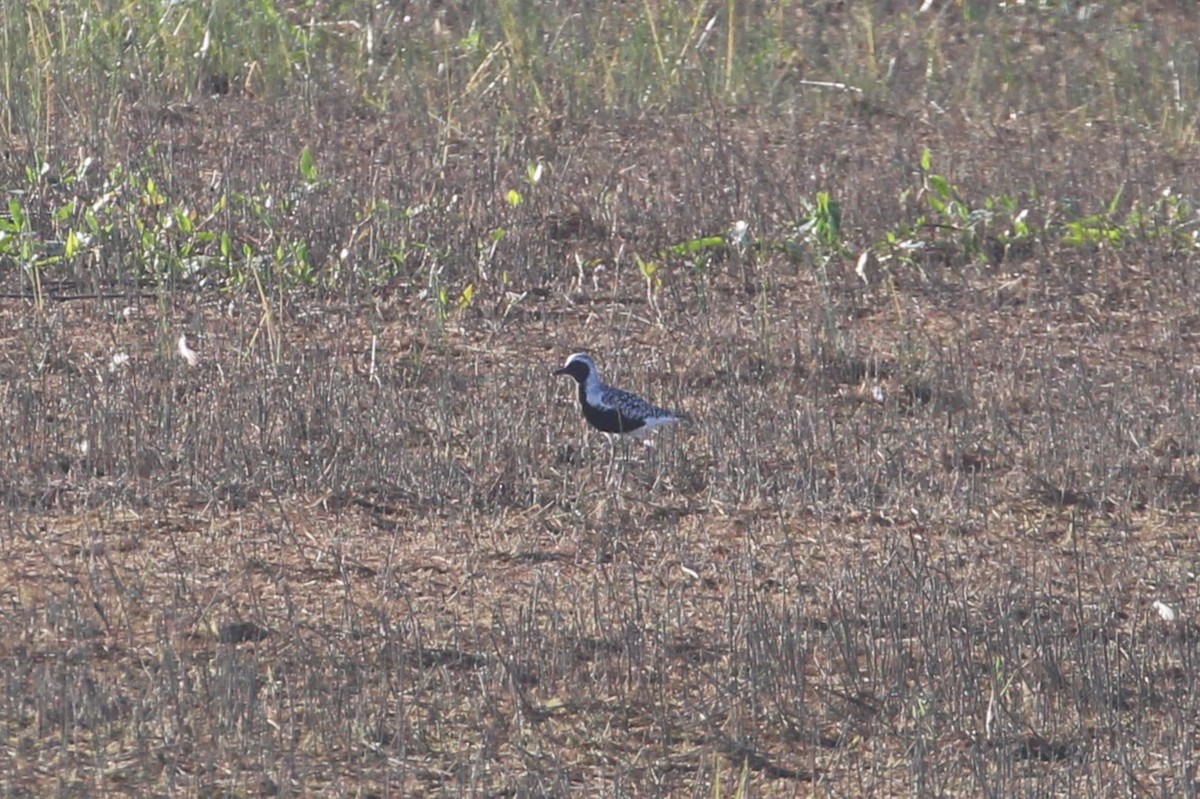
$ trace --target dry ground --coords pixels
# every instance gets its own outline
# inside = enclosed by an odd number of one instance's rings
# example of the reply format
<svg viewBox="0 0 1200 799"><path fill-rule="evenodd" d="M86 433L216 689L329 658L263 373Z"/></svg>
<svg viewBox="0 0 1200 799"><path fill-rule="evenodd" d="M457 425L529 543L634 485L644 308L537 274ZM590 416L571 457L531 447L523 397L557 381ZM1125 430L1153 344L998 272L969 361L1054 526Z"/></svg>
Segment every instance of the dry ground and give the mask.
<svg viewBox="0 0 1200 799"><path fill-rule="evenodd" d="M1197 248L1172 238L1067 247L1052 224L1068 205L1101 210L1120 192L1122 210L1198 185L1194 146L1093 108L1020 107L979 120L919 98L835 99L821 117L736 107L618 119L480 120L439 144L423 123L333 97L298 113L234 91L194 101L182 112L131 102L128 125L107 139L105 167L144 158L172 198L210 208L213 174L229 194L274 193L297 184L295 153L310 147L327 182L294 193L268 224L244 210L215 217L236 239L265 249L304 238L321 275L362 262L387 278L336 278L307 287L141 277L129 260L136 227L119 225L91 262L47 273L41 308L15 268L0 313L0 659L0 785L5 796L1197 796L1198 540ZM911 264L856 258L915 214L923 149L972 197L1018 196L1045 231L1024 247L972 255L938 234ZM589 349L613 381L695 416L694 424L661 432L656 448L610 447L581 423L570 384L549 374L571 351ZM764 242L804 216L803 198L831 190L843 209L845 251L827 259L770 247L723 250L703 267L661 251L744 220ZM46 184L26 200L48 226L65 189ZM659 262L661 286L647 285L632 254ZM540 189L520 181L539 159L551 175ZM175 350L184 332L201 357L192 367ZM503 198L516 185L529 197L516 208ZM63 120L63 142L84 138Z"/></svg>

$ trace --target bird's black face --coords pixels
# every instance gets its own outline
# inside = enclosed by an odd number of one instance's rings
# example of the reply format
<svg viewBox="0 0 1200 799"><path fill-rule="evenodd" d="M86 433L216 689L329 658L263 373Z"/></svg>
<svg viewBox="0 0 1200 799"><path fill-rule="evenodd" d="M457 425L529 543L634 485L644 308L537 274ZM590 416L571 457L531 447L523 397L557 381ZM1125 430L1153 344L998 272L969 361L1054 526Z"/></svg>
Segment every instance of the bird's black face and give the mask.
<svg viewBox="0 0 1200 799"><path fill-rule="evenodd" d="M569 362L563 367L555 371L553 375L569 375L578 383L582 384L586 381L590 373L590 367L585 361L579 360L574 360Z"/></svg>

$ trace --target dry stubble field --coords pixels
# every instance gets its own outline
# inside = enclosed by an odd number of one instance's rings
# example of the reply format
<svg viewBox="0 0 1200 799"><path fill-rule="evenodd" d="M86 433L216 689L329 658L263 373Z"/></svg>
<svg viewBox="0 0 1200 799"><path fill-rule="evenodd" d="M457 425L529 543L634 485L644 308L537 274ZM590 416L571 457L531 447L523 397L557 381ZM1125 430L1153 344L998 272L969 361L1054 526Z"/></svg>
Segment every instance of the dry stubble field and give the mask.
<svg viewBox="0 0 1200 799"><path fill-rule="evenodd" d="M9 190L0 353L0 793L4 796L1197 796L1198 516L1200 482L1195 132L1199 94L1195 10L1170 3L1016 6L876 2L702 6L695 24L660 7L501 4L501 13L414 3L390 14L351 4L282 6L271 30L307 31L305 73L271 78L274 53L182 77L137 71L190 21L162 20L158 34L117 22L131 67L97 73L11 39L7 74L31 81L28 99L9 98L3 177ZM661 432L655 448L609 446L581 423L571 384L550 374L571 351L590 350L613 381L694 416L694 424ZM398 61L397 41L428 36L445 69ZM54 26L10 15L6 29L54 44ZM578 74L554 65L574 35ZM180 334L200 353L194 366L177 353Z"/></svg>

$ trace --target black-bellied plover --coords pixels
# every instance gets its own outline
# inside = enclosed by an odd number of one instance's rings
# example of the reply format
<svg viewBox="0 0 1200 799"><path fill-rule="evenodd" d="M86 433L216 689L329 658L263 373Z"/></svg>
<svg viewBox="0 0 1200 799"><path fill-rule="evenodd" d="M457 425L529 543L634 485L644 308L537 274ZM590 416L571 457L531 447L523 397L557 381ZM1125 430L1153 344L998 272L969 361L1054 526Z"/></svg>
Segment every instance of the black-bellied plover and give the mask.
<svg viewBox="0 0 1200 799"><path fill-rule="evenodd" d="M577 382L580 402L585 419L597 430L610 434L627 435L643 439L654 429L663 425L687 420L686 415L669 411L650 403L631 393L611 387L602 382L597 367L589 354L577 353L570 356L563 367L555 371L554 375L569 375Z"/></svg>

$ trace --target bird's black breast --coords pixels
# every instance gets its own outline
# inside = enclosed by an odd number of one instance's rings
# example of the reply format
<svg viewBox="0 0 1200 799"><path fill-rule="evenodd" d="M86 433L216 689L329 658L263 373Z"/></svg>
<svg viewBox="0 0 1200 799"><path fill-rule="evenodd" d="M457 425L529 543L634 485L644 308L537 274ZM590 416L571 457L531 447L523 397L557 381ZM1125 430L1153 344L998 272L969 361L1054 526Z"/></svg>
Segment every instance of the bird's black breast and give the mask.
<svg viewBox="0 0 1200 799"><path fill-rule="evenodd" d="M645 426L644 420L625 416L615 409L598 408L590 405L585 400L582 404L584 417L591 426L602 432L616 434L631 433Z"/></svg>

